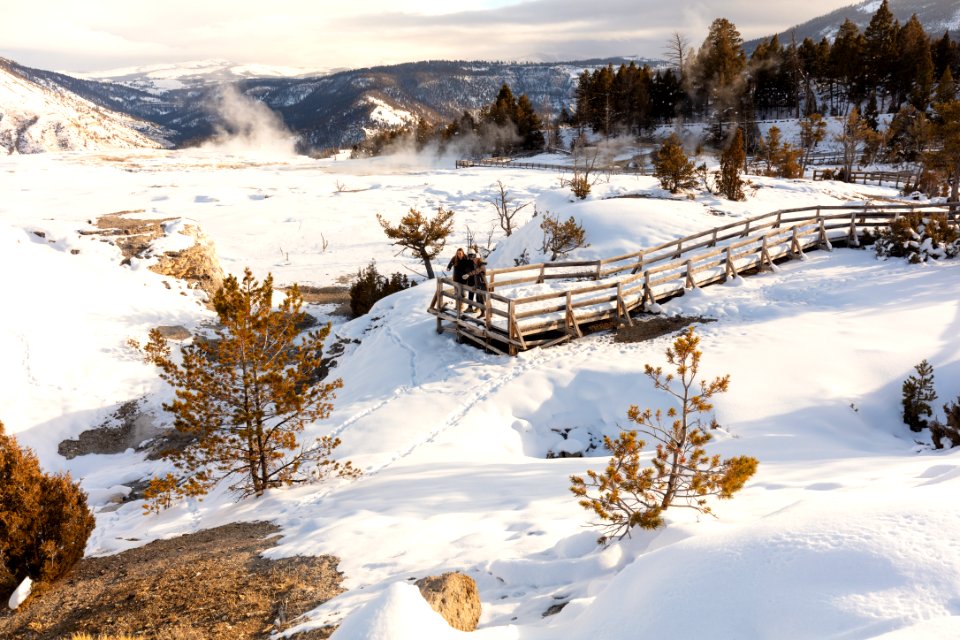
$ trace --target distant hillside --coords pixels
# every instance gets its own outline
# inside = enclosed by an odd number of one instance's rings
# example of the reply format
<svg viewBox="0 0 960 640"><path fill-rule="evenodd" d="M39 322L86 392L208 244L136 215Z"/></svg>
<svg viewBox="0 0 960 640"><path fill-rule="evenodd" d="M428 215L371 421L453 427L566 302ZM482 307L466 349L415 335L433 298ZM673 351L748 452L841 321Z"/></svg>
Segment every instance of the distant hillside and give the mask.
<svg viewBox="0 0 960 640"><path fill-rule="evenodd" d="M78 96L65 87L20 73L20 66L0 57L0 149L8 153L33 153L58 150L88 150L149 147L156 148L167 145L166 132L160 127L102 107Z"/></svg>
<svg viewBox="0 0 960 640"><path fill-rule="evenodd" d="M807 36L816 42L825 37L832 40L841 24L848 18L863 30L881 4L881 0L866 0L829 13L783 31L778 34L782 43L789 43L793 37L799 45ZM889 0L889 7L894 16L903 24L915 13L930 36L939 37L946 31L956 33L960 32L960 4L955 0ZM754 49L759 40L746 43L745 47L749 52Z"/></svg>
<svg viewBox="0 0 960 640"><path fill-rule="evenodd" d="M545 107L556 111L573 103L578 74L585 68L630 62L623 58L555 63L528 63L431 61L346 71L313 77L263 77L231 81L242 92L265 103L281 115L287 126L300 137L303 148L345 147L357 143L369 133L424 118L431 122L454 117L466 109L476 109L492 101L502 83L508 83L516 95L526 93L536 107ZM207 138L221 122L215 110L216 98L224 79L235 79L238 73L183 73L166 69L167 91L157 78L148 83L142 71L109 78L85 79L13 65L21 75L48 86L60 86L100 106L145 119L172 131L172 140L179 145ZM638 60L638 64L659 62Z"/></svg>

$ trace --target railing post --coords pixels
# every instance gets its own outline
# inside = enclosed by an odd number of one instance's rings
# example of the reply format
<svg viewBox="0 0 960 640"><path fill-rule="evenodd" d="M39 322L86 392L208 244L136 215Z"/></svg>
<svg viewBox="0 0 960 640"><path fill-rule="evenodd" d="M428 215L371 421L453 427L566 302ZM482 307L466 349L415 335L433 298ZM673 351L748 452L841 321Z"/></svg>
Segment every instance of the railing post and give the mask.
<svg viewBox="0 0 960 640"><path fill-rule="evenodd" d="M436 321L437 323L436 331L439 335L443 333L442 320L440 313L442 313L443 306L442 291L442 284L441 279L437 278L437 290L435 296L436 305L438 313Z"/></svg>
<svg viewBox="0 0 960 640"><path fill-rule="evenodd" d="M651 304L655 304L656 300L653 294L652 289L650 283L650 275L649 271L644 271L644 291L643 295L642 306L646 306L648 299Z"/></svg>
<svg viewBox="0 0 960 640"><path fill-rule="evenodd" d="M597 262L595 275L594 280L597 281L600 279L601 275L601 271L603 262L602 260L598 260Z"/></svg>
<svg viewBox="0 0 960 640"><path fill-rule="evenodd" d="M738 276L735 265L733 261L731 248L728 246L726 249L725 272L725 278L728 279L732 277L735 278Z"/></svg>
<svg viewBox="0 0 960 640"><path fill-rule="evenodd" d="M538 278L537 283L541 285L544 281L545 269L545 265L546 264L542 263L540 265L540 269Z"/></svg>
<svg viewBox="0 0 960 640"><path fill-rule="evenodd" d="M717 228L714 228L713 230L711 243L708 245L712 247L716 246L718 239L718 232Z"/></svg>
<svg viewBox="0 0 960 640"><path fill-rule="evenodd" d="M850 226L848 233L848 243L850 246L857 247L860 245L856 225L856 210L851 210ZM866 214L866 208L864 208L864 214Z"/></svg>
<svg viewBox="0 0 960 640"><path fill-rule="evenodd" d="M685 283L685 288L690 289L696 288L696 284L693 277L693 271L692 260L687 260L685 264L686 268Z"/></svg>
<svg viewBox="0 0 960 640"><path fill-rule="evenodd" d="M747 236L750 232L750 225L751 221L748 219L745 223L744 229L740 236L742 238Z"/></svg>

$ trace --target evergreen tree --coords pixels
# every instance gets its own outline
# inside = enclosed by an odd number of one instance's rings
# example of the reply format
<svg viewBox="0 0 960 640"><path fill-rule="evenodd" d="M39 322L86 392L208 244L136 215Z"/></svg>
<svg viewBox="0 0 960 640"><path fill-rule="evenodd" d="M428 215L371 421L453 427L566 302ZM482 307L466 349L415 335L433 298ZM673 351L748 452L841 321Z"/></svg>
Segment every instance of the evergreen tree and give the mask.
<svg viewBox="0 0 960 640"><path fill-rule="evenodd" d="M955 99L947 102L939 103L934 106L937 122L933 128L934 150L927 153L925 157L928 166L940 172L950 185L948 202L960 202L960 100Z"/></svg>
<svg viewBox="0 0 960 640"><path fill-rule="evenodd" d="M204 495L220 481L231 480L230 489L244 496L263 494L268 489L306 481L302 466L315 462L318 476L334 473L352 478L360 473L349 464L331 461L330 454L341 442L326 435L305 447L298 439L306 425L329 416L335 391L343 385L339 379L327 384L316 380L322 363L322 349L330 325L301 337L302 299L295 284L275 310L272 305L273 281L270 275L260 284L246 268L242 280L230 275L212 299L220 324L211 340L198 340L181 348L180 358L172 356L169 344L157 329L151 330L144 352L147 360L160 368L160 377L175 389L175 399L163 408L173 414L175 429L189 440L184 448L165 451L163 456L173 461L180 474L154 479L146 493L151 502L148 511L169 507L176 498Z"/></svg>
<svg viewBox="0 0 960 640"><path fill-rule="evenodd" d="M957 99L957 88L951 71L948 66L943 72L938 82L935 97L936 103L948 103Z"/></svg>
<svg viewBox="0 0 960 640"><path fill-rule="evenodd" d="M897 44L897 36L899 28L888 5L888 0L883 0L864 31L864 64L862 72L870 89L876 90L882 88L889 94L893 86L892 69L896 68L896 62L898 57Z"/></svg>
<svg viewBox="0 0 960 640"><path fill-rule="evenodd" d="M743 183L741 174L746 158L742 129L738 127L731 142L721 155L718 183L718 190L725 197L731 200L744 200Z"/></svg>
<svg viewBox="0 0 960 640"><path fill-rule="evenodd" d="M404 250L410 250L423 261L428 279L435 278L431 260L441 253L453 228L453 220L454 212L438 207L437 215L428 220L419 210L411 208L407 214L402 217L398 225L392 225L377 213L377 218L387 237Z"/></svg>
<svg viewBox="0 0 960 640"><path fill-rule="evenodd" d="M857 26L847 18L841 26L830 50L830 75L832 82L830 91L832 112L836 114L844 112L846 101L859 102L863 92L862 80L863 76L864 54L864 39Z"/></svg>
<svg viewBox="0 0 960 640"><path fill-rule="evenodd" d="M800 170L801 176L809 163L813 151L819 143L825 139L826 131L826 122L822 116L818 113L812 113L800 121L800 135L802 154L802 160Z"/></svg>
<svg viewBox="0 0 960 640"><path fill-rule="evenodd" d="M925 359L915 367L916 376L912 375L905 380L902 386L902 403L903 411L902 416L904 423L908 425L912 431L918 432L929 426L929 420L932 416L932 410L931 403L935 401L937 397L934 387L933 368Z"/></svg>
<svg viewBox="0 0 960 640"><path fill-rule="evenodd" d="M659 179L662 187L675 194L682 189L693 188L696 184L695 175L696 167L683 152L682 145L676 134L671 134L662 144L657 153L654 162L654 176Z"/></svg>
<svg viewBox="0 0 960 640"><path fill-rule="evenodd" d="M605 437L605 445L613 454L604 472L587 471L587 477L571 476L571 490L583 507L596 515L604 532L599 541L602 545L614 538L629 536L633 526L652 530L663 525L663 512L674 505L707 514L712 513L707 499L712 496L728 500L756 473L758 461L752 457L740 456L722 460L719 455L708 456L705 446L714 438L710 432L720 427L714 418L706 422L703 417L712 411L712 397L728 390L729 376L718 377L711 381L697 381L702 353L698 348L700 340L692 326L676 339L666 353L667 361L677 373L664 374L662 368L646 365L645 372L655 388L672 396L676 404L664 412L631 406L627 415L639 428L622 432L616 439ZM656 447L649 467L641 467L641 454L646 443L640 439L641 435L654 439Z"/></svg>
<svg viewBox="0 0 960 640"><path fill-rule="evenodd" d="M698 53L696 77L704 99L717 110L731 108L739 102L739 93L742 89L741 75L746 65L746 56L742 46L743 40L735 25L725 18L717 18L711 25L707 36Z"/></svg>

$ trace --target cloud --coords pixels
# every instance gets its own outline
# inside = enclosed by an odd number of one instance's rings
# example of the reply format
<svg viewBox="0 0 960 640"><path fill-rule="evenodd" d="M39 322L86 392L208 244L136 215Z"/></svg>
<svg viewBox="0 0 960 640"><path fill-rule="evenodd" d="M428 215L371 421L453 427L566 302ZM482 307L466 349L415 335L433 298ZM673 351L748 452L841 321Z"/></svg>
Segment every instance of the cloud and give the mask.
<svg viewBox="0 0 960 640"><path fill-rule="evenodd" d="M844 0L810 0L804 3L696 0L592 0L480 0L465 11L462 4L441 0L413 0L399 5L392 0L366 0L362 2L317 2L313 0L204 0L168 0L162 3L131 3L127 0L44 0L42 20L35 5L19 2L7 7L0 28L0 54L30 65L40 57L48 67L89 72L110 59L113 67L214 58L318 69L365 66L428 59L498 59L505 60L564 59L617 55L661 56L666 38L675 30L685 34L692 44L699 46L712 19L723 16L735 22L745 38L759 37L783 29L850 3Z"/></svg>

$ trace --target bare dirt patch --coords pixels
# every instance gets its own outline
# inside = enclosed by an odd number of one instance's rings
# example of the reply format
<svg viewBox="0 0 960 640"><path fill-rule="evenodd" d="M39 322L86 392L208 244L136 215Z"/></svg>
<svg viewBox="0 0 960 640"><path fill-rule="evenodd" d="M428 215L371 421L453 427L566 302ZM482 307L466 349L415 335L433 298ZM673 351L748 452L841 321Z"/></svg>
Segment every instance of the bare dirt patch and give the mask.
<svg viewBox="0 0 960 640"><path fill-rule="evenodd" d="M83 559L65 579L38 591L17 611L0 610L0 637L24 640L55 640L75 632L123 634L150 640L259 640L288 626L294 618L342 592L342 575L337 570L338 559L331 556L290 558L273 561L262 558L259 553L273 545L267 538L279 530L270 523L238 523L156 542L112 556ZM298 640L328 638L332 627L293 636Z"/></svg>
<svg viewBox="0 0 960 640"><path fill-rule="evenodd" d="M678 331L692 324L714 322L714 319L699 317L671 316L650 315L633 318L633 327L622 323L617 329L614 341L630 343L649 340Z"/></svg>

